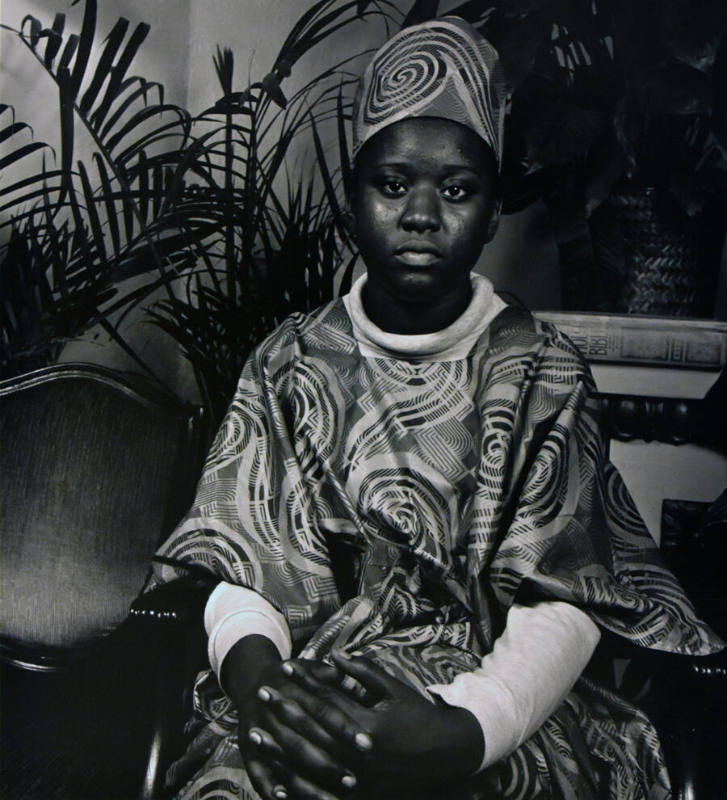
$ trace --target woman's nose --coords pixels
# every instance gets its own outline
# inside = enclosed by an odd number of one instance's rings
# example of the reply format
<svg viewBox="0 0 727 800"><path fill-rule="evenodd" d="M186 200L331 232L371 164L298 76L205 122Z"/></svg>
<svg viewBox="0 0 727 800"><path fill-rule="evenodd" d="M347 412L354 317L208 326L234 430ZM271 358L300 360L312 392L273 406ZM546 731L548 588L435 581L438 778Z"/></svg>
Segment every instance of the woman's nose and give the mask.
<svg viewBox="0 0 727 800"><path fill-rule="evenodd" d="M439 197L436 189L428 187L419 187L411 190L407 198L407 202L401 218L401 225L405 230L422 231L430 230L435 231L440 228L441 222Z"/></svg>

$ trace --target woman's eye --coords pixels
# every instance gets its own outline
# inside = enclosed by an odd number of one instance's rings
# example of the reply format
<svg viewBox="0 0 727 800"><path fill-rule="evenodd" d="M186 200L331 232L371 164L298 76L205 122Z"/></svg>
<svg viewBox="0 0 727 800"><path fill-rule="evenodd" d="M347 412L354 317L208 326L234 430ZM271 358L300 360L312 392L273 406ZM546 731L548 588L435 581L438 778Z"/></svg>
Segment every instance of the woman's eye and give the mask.
<svg viewBox="0 0 727 800"><path fill-rule="evenodd" d="M463 185L458 184L454 184L444 187L442 190L442 195L446 198L452 200L462 200L470 194L468 188Z"/></svg>
<svg viewBox="0 0 727 800"><path fill-rule="evenodd" d="M404 194L406 190L406 186L401 181L393 180L382 181L380 187L382 192L388 196L398 196Z"/></svg>

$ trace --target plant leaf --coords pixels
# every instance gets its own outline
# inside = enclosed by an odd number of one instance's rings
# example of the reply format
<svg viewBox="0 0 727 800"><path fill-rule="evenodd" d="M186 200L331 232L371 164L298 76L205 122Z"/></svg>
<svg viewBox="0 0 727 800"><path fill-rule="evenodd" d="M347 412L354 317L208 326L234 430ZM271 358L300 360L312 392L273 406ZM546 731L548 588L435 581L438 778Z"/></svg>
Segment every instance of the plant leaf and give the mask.
<svg viewBox="0 0 727 800"><path fill-rule="evenodd" d="M659 39L670 56L693 68L706 73L711 71L719 48L724 40L727 27L727 6L722 2L704 2L695 3L684 0L672 0L663 3L655 19L658 29Z"/></svg>
<svg viewBox="0 0 727 800"><path fill-rule="evenodd" d="M221 87L224 94L228 96L232 93L234 66L234 56L231 50L228 48L221 49L218 44L216 54L213 60L216 73Z"/></svg>
<svg viewBox="0 0 727 800"><path fill-rule="evenodd" d="M82 161L79 161L77 165L79 174L81 181L87 214L93 238L93 245L102 262L108 261L105 244L103 231L97 208L93 190L91 186L86 168Z"/></svg>
<svg viewBox="0 0 727 800"><path fill-rule="evenodd" d="M31 15L26 15L21 24L21 34L29 43L32 49L35 49L39 41L42 28L42 25L38 19ZM28 35L26 38L25 29L27 23L30 30Z"/></svg>
<svg viewBox="0 0 727 800"><path fill-rule="evenodd" d="M28 130L32 135L32 129L26 123L18 122L14 122L5 128L0 130L0 142L3 142L22 130Z"/></svg>
<svg viewBox="0 0 727 800"><path fill-rule="evenodd" d="M65 25L65 15L58 12L55 16L51 31L49 34L44 55L44 64L48 70L51 70L53 62L60 49L62 42L62 36Z"/></svg>
<svg viewBox="0 0 727 800"><path fill-rule="evenodd" d="M537 151L536 161L541 164L548 165L576 162L585 158L595 143L601 138L608 120L602 112L584 108L572 107L565 110L560 119L560 123L556 128L552 128Z"/></svg>
<svg viewBox="0 0 727 800"><path fill-rule="evenodd" d="M73 160L74 146L74 98L71 74L67 68L63 67L59 71L57 77L58 81L61 143L61 171L63 175L63 187L59 201L63 200L67 192L71 190L71 173Z"/></svg>
<svg viewBox="0 0 727 800"><path fill-rule="evenodd" d="M533 13L520 20L515 20L508 26L506 34L498 43L498 50L505 75L511 89L516 89L533 71L539 54L546 44L550 46L550 35L543 15L539 13Z"/></svg>
<svg viewBox="0 0 727 800"><path fill-rule="evenodd" d="M279 80L274 72L270 72L263 78L262 83L263 89L267 94L280 108L285 109L287 105L287 100L281 89Z"/></svg>
<svg viewBox="0 0 727 800"><path fill-rule="evenodd" d="M32 142L17 149L0 159L0 170L1 170L22 159L34 152L49 146L41 142Z"/></svg>
<svg viewBox="0 0 727 800"><path fill-rule="evenodd" d="M678 62L672 62L662 66L656 70L644 74L637 89L646 95L651 114L709 114L713 106L713 89L710 77L700 70Z"/></svg>
<svg viewBox="0 0 727 800"><path fill-rule="evenodd" d="M70 91L73 102L77 98L90 56L95 34L97 10L96 0L85 0L85 6L79 42L70 82Z"/></svg>
<svg viewBox="0 0 727 800"><path fill-rule="evenodd" d="M74 56L79 43L79 37L75 34L71 34L68 39L61 55L56 74L58 75L61 70L68 69L71 62Z"/></svg>
<svg viewBox="0 0 727 800"><path fill-rule="evenodd" d="M99 131L101 120L94 111L91 116L89 121L92 127L98 130L102 140L106 140L120 119L124 118L129 108L141 101L146 107L149 93L153 89L159 89L159 98L156 106L163 104L163 94L162 87L158 84L150 84L140 79L133 79L123 87L128 90L123 101L118 104L113 114L106 119L106 124ZM180 118L184 120L189 119L182 110L175 106L169 106L179 113ZM131 90L131 86L137 87Z"/></svg>
<svg viewBox="0 0 727 800"><path fill-rule="evenodd" d="M95 160L101 183L101 198L105 205L106 209L106 217L109 233L111 240L112 252L116 253L120 252L122 246L117 208L113 191L105 165L102 159L96 156ZM128 202L127 198L122 195L121 200L122 204Z"/></svg>
<svg viewBox="0 0 727 800"><path fill-rule="evenodd" d="M109 79L113 69L113 62L129 26L129 21L121 17L115 24L106 41L106 45L98 60L94 74L88 88L84 94L79 105L79 110L82 115L87 115L97 97L104 82Z"/></svg>
<svg viewBox="0 0 727 800"><path fill-rule="evenodd" d="M342 84L338 91L337 100L337 119L338 149L344 189L347 198L350 197L353 190L352 181L353 166L351 162L350 152L348 144L345 119L346 119L343 96L343 88Z"/></svg>
<svg viewBox="0 0 727 800"><path fill-rule="evenodd" d="M94 115L94 122L97 128L102 124L112 104L117 98L121 89L124 78L139 48L149 33L150 27L147 23L139 23L133 32L111 73L105 94Z"/></svg>

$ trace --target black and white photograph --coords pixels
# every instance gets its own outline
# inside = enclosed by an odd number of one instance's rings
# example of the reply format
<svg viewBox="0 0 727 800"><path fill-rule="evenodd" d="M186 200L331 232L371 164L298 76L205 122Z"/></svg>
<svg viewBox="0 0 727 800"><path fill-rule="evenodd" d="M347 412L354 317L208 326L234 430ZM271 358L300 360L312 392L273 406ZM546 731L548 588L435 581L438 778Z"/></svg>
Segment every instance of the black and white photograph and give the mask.
<svg viewBox="0 0 727 800"><path fill-rule="evenodd" d="M3 0L0 6L0 796L5 800L717 800L727 793L727 308L727 0Z"/></svg>

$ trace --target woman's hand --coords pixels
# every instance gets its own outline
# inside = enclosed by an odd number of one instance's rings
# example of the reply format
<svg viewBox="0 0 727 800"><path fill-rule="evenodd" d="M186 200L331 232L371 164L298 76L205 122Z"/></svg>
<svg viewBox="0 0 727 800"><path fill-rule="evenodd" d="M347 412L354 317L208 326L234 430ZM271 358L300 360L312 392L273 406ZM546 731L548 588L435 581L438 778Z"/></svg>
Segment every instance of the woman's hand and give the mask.
<svg viewBox="0 0 727 800"><path fill-rule="evenodd" d="M334 657L338 669L315 662L289 661L285 668L304 692L298 695L264 687L271 713L268 723L273 737L261 745L272 759L278 748L302 769L315 781L331 786L334 779L342 780L342 767L356 780L341 783L344 789L357 785L365 797L369 791L398 797L428 789L439 783L462 782L480 766L484 748L481 729L473 714L463 709L434 705L419 693L365 659ZM350 675L364 688L366 695L362 701L340 686L343 675ZM290 732L302 733L300 742Z"/></svg>
<svg viewBox="0 0 727 800"><path fill-rule="evenodd" d="M341 710L335 703L335 696L344 698L348 695L341 685L343 675L337 668L317 661L305 661L305 677L289 662L283 664L282 669L290 680L276 686L264 684L258 692L258 699L265 707L260 717L260 739L258 746L268 759L285 765L287 774L283 782L288 790L288 796L308 800L328 800L333 797L350 796L358 781L350 768L356 761L356 754L368 751L371 746L370 738L363 733L355 718ZM351 709L364 709L352 701Z"/></svg>
<svg viewBox="0 0 727 800"><path fill-rule="evenodd" d="M340 729L348 725L348 735L353 741L357 733L335 708L328 708L326 702L310 690L310 686L294 678L289 664L282 662L275 646L266 637L251 635L236 643L224 659L220 676L221 684L236 706L240 719L238 742L251 782L263 800L337 800L348 793L356 782L354 776L339 763L332 754L340 751L340 747L326 730L313 718L297 713L303 707L316 708L319 715ZM320 663L311 662L308 669L320 679L330 682L340 681L341 675L336 668Z"/></svg>
<svg viewBox="0 0 727 800"><path fill-rule="evenodd" d="M260 723L260 705L256 696L261 683L275 684L286 678L281 668L282 660L275 645L266 636L252 635L245 637L235 644L224 658L220 673L220 683L238 711L239 720L238 735L238 745L244 759L249 778L263 800L275 800L280 788L278 777L280 765L268 755L264 755L255 744L256 737L250 735Z"/></svg>

